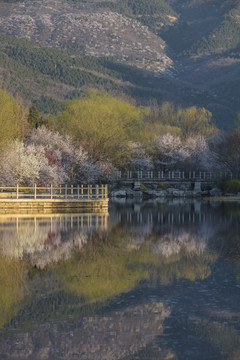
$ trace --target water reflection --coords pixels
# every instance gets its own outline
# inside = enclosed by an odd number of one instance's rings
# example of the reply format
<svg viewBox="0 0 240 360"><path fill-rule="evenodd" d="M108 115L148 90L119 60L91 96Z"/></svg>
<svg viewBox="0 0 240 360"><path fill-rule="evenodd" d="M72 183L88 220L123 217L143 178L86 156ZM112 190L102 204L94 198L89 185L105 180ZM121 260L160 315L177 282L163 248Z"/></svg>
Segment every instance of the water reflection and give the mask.
<svg viewBox="0 0 240 360"><path fill-rule="evenodd" d="M78 214L35 216L13 216L0 219L0 268L1 272L0 319L1 332L4 337L0 338L0 356L4 358L85 359L197 359L207 359L237 358L240 349L239 294L239 236L240 232L238 205L211 204L196 202L166 203L140 203L111 204L108 214Z"/></svg>
<svg viewBox="0 0 240 360"><path fill-rule="evenodd" d="M82 213L83 214L51 215L11 215L0 215L0 234L1 238L0 247L0 252L6 256L18 259L23 259L26 255L30 256L32 263L38 267L43 268L48 264L58 261L63 258L68 258L75 249L81 249L87 241L87 236L94 231L100 231L107 228L108 224L108 213L96 213L92 214Z"/></svg>

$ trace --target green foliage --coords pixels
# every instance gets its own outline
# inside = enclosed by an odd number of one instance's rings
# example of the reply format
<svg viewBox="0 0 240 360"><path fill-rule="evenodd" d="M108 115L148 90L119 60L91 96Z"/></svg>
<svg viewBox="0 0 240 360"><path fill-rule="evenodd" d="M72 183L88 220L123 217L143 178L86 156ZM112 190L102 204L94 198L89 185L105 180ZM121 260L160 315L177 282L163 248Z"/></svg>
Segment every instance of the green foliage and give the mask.
<svg viewBox="0 0 240 360"><path fill-rule="evenodd" d="M23 137L27 127L26 114L26 109L21 103L20 99L15 100L12 96L5 91L0 89L0 148L8 145L10 141L16 138L21 138Z"/></svg>
<svg viewBox="0 0 240 360"><path fill-rule="evenodd" d="M190 55L198 55L216 53L220 53L228 50L233 49L240 45L240 25L238 20L234 16L229 16L228 20L227 20L212 32L208 36L203 38L198 42L194 44L188 53Z"/></svg>
<svg viewBox="0 0 240 360"><path fill-rule="evenodd" d="M51 114L56 114L60 109L60 102L56 100L51 97L47 96L41 96L40 99L34 100L33 104L34 103L39 111L40 112Z"/></svg>
<svg viewBox="0 0 240 360"><path fill-rule="evenodd" d="M103 159L110 159L115 166L121 166L124 159L128 154L128 140L136 140L137 134L143 123L143 120L148 112L148 108L136 107L123 100L115 98L105 92L100 92L91 90L83 97L78 100L74 100L66 102L64 111L56 116L54 120L54 126L60 131L66 133L78 141L80 141L96 161Z"/></svg>
<svg viewBox="0 0 240 360"><path fill-rule="evenodd" d="M39 113L35 104L32 104L29 109L29 112L27 120L29 124L33 127L38 127L39 119Z"/></svg>
<svg viewBox="0 0 240 360"><path fill-rule="evenodd" d="M173 104L167 102L162 105L160 115L160 122L165 125L169 125L175 127L180 128L183 136L186 137L190 135L198 135L200 134L207 137L215 134L217 130L213 122L211 112L204 108L198 108L194 106L189 108L183 109L179 107L176 110Z"/></svg>
<svg viewBox="0 0 240 360"><path fill-rule="evenodd" d="M37 106L40 111L46 113L56 113L58 110L59 100L66 98L77 98L82 91L81 87L89 86L109 90L123 92L123 88L115 81L123 78L124 71L121 67L113 65L113 59L107 58L97 58L90 56L82 56L72 50L67 50L64 42L62 45L64 49L58 49L44 48L39 44L35 44L23 39L18 39L12 36L0 34L0 66L5 70L1 75L3 83L14 91L19 93L27 100L31 99Z"/></svg>
<svg viewBox="0 0 240 360"><path fill-rule="evenodd" d="M167 187L165 183L158 183L157 186L158 189L165 190Z"/></svg>
<svg viewBox="0 0 240 360"><path fill-rule="evenodd" d="M9 45L5 48L4 52L10 57L18 61L22 64L30 68L43 74L49 75L53 78L58 80L66 84L80 87L87 84L95 84L103 85L107 83L112 83L110 80L99 77L81 67L86 67L93 70L98 62L93 58L85 59L87 58L72 58L61 52L61 57L59 57L59 51L51 49L38 47L32 48L18 45L14 46Z"/></svg>
<svg viewBox="0 0 240 360"><path fill-rule="evenodd" d="M234 180L236 179L229 181L225 184L224 188L224 192L225 194L227 193L231 193L235 194L240 193L240 180Z"/></svg>
<svg viewBox="0 0 240 360"><path fill-rule="evenodd" d="M146 191L147 189L147 187L142 183L141 182L140 186L142 189L142 190Z"/></svg>

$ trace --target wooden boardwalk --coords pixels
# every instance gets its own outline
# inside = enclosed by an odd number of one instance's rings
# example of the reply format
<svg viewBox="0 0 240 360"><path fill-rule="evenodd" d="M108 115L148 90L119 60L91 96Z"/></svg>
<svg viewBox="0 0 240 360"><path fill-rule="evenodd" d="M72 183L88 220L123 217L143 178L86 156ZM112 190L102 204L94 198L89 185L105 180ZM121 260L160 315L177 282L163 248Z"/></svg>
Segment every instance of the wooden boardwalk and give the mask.
<svg viewBox="0 0 240 360"><path fill-rule="evenodd" d="M88 210L99 209L108 209L108 190L107 185L67 185L55 187L51 185L42 187L38 187L35 185L31 187L22 187L18 185L14 187L0 187L0 211L9 210L41 210L48 209L55 210L84 209Z"/></svg>

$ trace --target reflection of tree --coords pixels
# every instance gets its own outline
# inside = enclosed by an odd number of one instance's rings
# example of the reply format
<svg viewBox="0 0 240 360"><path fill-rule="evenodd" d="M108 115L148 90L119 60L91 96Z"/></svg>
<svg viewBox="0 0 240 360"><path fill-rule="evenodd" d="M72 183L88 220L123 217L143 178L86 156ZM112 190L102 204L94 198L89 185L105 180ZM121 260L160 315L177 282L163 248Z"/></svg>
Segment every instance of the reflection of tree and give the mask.
<svg viewBox="0 0 240 360"><path fill-rule="evenodd" d="M24 297L24 287L25 279L27 272L26 264L17 260L14 260L7 257L0 256L0 328L16 314L18 309L19 303Z"/></svg>
<svg viewBox="0 0 240 360"><path fill-rule="evenodd" d="M164 238L159 238L157 243L148 239L142 240L137 246L135 239L133 239L122 229L118 228L114 228L111 233L105 235L101 238L92 238L89 242L84 252L77 253L71 258L56 265L55 269L64 283L67 290L82 295L89 301L103 300L108 298L115 294L130 290L144 280L153 281L159 278L165 285L176 279L184 278L193 281L197 279L203 279L211 274L210 266L216 258L216 256L203 247L198 246L198 237L194 246L194 238L191 239L189 252L185 251L190 239L186 234L186 241L178 244L177 251L169 251L167 254L164 246L160 246L167 240ZM174 247L177 244L173 241L169 243Z"/></svg>
<svg viewBox="0 0 240 360"><path fill-rule="evenodd" d="M80 249L85 243L87 239L87 235L76 231L68 231L66 240L66 234L64 234L56 224L53 227L52 231L49 231L49 226L43 226L36 229L34 228L33 223L29 222L21 229L17 233L15 229L11 231L2 232L2 239L0 245L0 252L5 255L17 259L22 259L26 256L30 257L32 264L43 269L48 264L59 261L61 259L65 259L71 256L74 249Z"/></svg>

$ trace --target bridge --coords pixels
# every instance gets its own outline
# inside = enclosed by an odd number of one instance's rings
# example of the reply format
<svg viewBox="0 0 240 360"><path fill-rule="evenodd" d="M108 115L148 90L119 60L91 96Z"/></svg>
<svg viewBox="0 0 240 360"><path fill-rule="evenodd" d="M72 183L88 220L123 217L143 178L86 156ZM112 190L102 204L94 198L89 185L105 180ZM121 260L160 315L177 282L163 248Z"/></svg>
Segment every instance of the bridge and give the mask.
<svg viewBox="0 0 240 360"><path fill-rule="evenodd" d="M240 179L240 174L236 173L228 172L217 172L195 171L173 171L155 170L150 171L118 171L118 180L125 183L130 183L134 181L140 180L144 182L149 182L153 183L170 181L173 182L216 182L222 180L226 180L224 181L235 179Z"/></svg>

